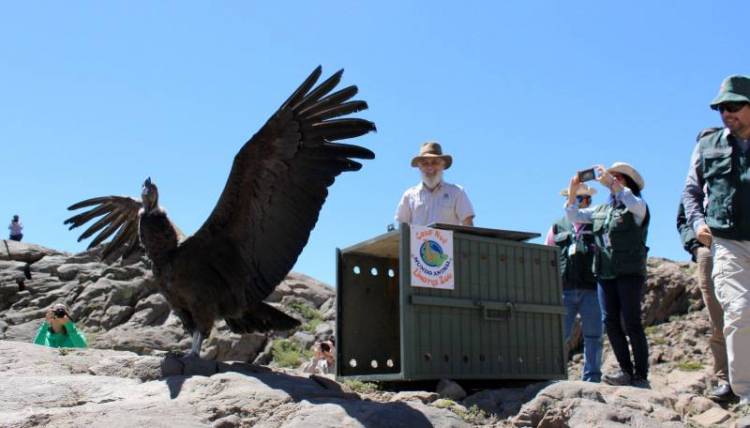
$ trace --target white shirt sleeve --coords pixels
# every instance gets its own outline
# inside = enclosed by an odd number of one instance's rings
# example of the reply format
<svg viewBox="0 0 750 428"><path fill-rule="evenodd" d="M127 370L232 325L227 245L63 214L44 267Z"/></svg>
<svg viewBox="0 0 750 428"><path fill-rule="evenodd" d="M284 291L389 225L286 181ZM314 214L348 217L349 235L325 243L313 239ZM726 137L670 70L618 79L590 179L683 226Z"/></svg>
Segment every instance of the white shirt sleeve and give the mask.
<svg viewBox="0 0 750 428"><path fill-rule="evenodd" d="M639 226L644 222L647 211L647 205L643 199L634 195L631 190L626 187L617 194L617 197L633 215L636 222Z"/></svg>
<svg viewBox="0 0 750 428"><path fill-rule="evenodd" d="M579 209L577 204L572 205L568 207L567 202L564 205L566 217L571 223L592 223L592 215L596 208L592 207L581 209Z"/></svg>
<svg viewBox="0 0 750 428"><path fill-rule="evenodd" d="M469 217L476 216L472 205L466 193L463 188L459 188L460 191L457 197L456 204L456 213L458 218L460 222L462 222Z"/></svg>
<svg viewBox="0 0 750 428"><path fill-rule="evenodd" d="M411 211L409 202L408 191L406 191L402 196L398 205L396 211L394 218L398 226L402 223L411 224Z"/></svg>

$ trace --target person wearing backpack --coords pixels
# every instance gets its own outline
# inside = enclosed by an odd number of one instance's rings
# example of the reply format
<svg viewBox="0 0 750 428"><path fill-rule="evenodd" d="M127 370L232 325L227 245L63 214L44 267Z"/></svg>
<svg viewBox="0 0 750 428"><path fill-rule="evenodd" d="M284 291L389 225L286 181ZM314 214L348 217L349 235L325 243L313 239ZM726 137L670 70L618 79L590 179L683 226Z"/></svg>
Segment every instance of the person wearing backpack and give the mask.
<svg viewBox="0 0 750 428"><path fill-rule="evenodd" d="M564 337L568 343L576 317L580 315L584 350L584 362L582 380L592 382L601 382L602 342L603 326L597 292L597 285L593 270L593 260L596 249L593 236L591 223L572 223L564 216L554 223L549 230L545 242L549 246L557 246L560 250L559 264L563 290L563 303L566 309L564 320ZM589 207L596 190L583 184L576 192L576 203L579 208L584 209ZM569 189L565 189L559 193L567 198Z"/></svg>

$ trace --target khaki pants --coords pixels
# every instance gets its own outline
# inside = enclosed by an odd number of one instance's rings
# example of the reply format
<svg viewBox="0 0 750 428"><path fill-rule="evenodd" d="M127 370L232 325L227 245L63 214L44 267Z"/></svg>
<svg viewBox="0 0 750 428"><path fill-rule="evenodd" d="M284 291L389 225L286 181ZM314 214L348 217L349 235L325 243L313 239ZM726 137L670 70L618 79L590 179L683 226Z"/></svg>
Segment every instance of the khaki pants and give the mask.
<svg viewBox="0 0 750 428"><path fill-rule="evenodd" d="M714 257L714 269L713 273L716 295L724 311L724 335L726 340L729 380L734 393L742 398L743 403L750 401L750 292L750 241L739 241L714 237L712 249Z"/></svg>
<svg viewBox="0 0 750 428"><path fill-rule="evenodd" d="M705 247L696 247L697 273L697 277L700 290L702 294L703 301L708 310L711 327L710 348L713 355L714 361L713 369L716 376L720 381L728 382L727 351L723 330L724 324L723 319L724 313L715 293L713 279L712 281L713 258L710 249Z"/></svg>

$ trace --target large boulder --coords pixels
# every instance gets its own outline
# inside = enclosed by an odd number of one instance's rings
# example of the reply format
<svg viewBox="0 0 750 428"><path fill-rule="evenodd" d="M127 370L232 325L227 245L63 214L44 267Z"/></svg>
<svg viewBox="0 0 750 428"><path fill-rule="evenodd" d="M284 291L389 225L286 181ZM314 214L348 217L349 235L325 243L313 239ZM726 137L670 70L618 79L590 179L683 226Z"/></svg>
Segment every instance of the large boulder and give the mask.
<svg viewBox="0 0 750 428"><path fill-rule="evenodd" d="M70 314L93 347L157 354L169 351L184 352L190 348L191 340L162 295L158 293L147 259L137 255L124 263L106 264L99 261L100 248L73 255L55 251L31 244L8 241L8 250L4 258L0 255L0 339L31 341L43 319L45 311L54 303L63 302L70 308ZM304 320L311 339L304 344L308 349L315 341L333 334L335 319L324 323L320 309L324 304L327 312L333 307L334 291L328 286L305 275L292 272L267 300L275 304L289 307L281 309ZM266 347L270 341L266 334L253 333L243 335L232 333L223 322L219 321L208 339L204 342L202 351L204 356L218 360L253 361ZM279 336L287 336L288 332L279 332ZM30 273L31 279L26 279L26 273Z"/></svg>
<svg viewBox="0 0 750 428"><path fill-rule="evenodd" d="M357 394L350 393L334 382L321 383L314 378L287 374L246 364L213 364L212 369L198 376L193 370L172 376L163 374L164 360L155 357L139 356L129 352L91 349L61 350L16 342L0 341L0 418L3 426L105 426L111 428L142 426L168 426L191 427L219 426L310 427L469 427L460 417L450 411L426 405L418 401L404 401L384 402L364 400ZM182 370L192 367L199 368L185 363Z"/></svg>
<svg viewBox="0 0 750 428"><path fill-rule="evenodd" d="M46 256L55 255L64 255L65 253L34 244L9 240L2 240L2 244L0 244L0 260L6 260L22 262L31 264L40 260Z"/></svg>

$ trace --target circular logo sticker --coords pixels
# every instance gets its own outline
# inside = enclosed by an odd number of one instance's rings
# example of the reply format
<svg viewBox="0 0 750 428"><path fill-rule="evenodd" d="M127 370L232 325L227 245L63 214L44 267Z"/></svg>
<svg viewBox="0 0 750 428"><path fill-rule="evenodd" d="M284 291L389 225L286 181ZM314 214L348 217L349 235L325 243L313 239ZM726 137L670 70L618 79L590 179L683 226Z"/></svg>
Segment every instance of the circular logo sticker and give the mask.
<svg viewBox="0 0 750 428"><path fill-rule="evenodd" d="M431 267L437 267L442 265L448 258L448 256L444 254L443 248L436 241L430 240L424 241L420 247L420 258L425 264Z"/></svg>

